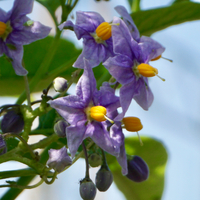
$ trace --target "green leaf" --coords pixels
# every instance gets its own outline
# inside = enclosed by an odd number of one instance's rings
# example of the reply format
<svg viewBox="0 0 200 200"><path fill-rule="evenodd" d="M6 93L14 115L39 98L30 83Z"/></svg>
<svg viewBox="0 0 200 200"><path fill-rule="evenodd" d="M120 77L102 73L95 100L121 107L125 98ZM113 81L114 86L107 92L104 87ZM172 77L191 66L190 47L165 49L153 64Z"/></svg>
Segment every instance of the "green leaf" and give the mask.
<svg viewBox="0 0 200 200"><path fill-rule="evenodd" d="M37 129L51 129L51 128L53 129L55 121L55 119L57 115L55 109L53 109L51 110L47 113L39 117L39 125Z"/></svg>
<svg viewBox="0 0 200 200"><path fill-rule="evenodd" d="M45 7L46 7L49 12L53 18L53 19L55 22L56 24L57 22L55 15L55 12L57 8L61 5L60 2L60 0L35 0L44 6Z"/></svg>
<svg viewBox="0 0 200 200"><path fill-rule="evenodd" d="M167 153L162 143L151 138L143 137L142 138L144 145L141 147L137 137L130 137L125 139L126 148L127 154L132 155L137 155L143 158L149 167L150 173L148 180L140 183L136 183L130 180L121 174L121 168L114 157L107 155L109 168L112 172L114 177L114 181L119 189L125 196L127 200L157 200L161 199L164 187L164 175L167 159Z"/></svg>
<svg viewBox="0 0 200 200"><path fill-rule="evenodd" d="M64 39L60 39L58 48L53 59L51 64L49 68L49 71L38 84L34 92L41 91L49 85L53 80L57 76L61 76L67 79L71 79L71 73L77 69L71 67L73 63L80 53L80 50L75 48L74 44ZM13 95L19 95L25 89L23 77L16 75L13 69L12 64L5 59L5 57L0 57L0 64L1 62L0 69L0 92L1 96L6 95L8 96ZM28 71L28 79L30 80L34 76L36 72L47 52L54 38L50 36L44 39L34 42L29 45L24 46L24 61L26 68Z"/></svg>
<svg viewBox="0 0 200 200"><path fill-rule="evenodd" d="M148 36L156 32L164 29L170 26L179 24L188 21L199 20L200 18L200 4L198 3L186 2L185 0L185 2L173 4L172 6L160 8L149 10L143 11L139 11L131 14L132 17L135 23L139 30L141 35L146 35Z"/></svg>

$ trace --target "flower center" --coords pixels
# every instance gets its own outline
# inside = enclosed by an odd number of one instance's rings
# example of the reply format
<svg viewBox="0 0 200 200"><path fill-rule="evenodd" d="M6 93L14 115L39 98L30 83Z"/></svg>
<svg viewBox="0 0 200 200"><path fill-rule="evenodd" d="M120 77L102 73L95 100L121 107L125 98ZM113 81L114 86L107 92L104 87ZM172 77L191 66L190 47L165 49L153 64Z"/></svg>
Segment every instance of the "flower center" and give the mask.
<svg viewBox="0 0 200 200"><path fill-rule="evenodd" d="M7 25L3 22L0 21L0 36L4 34L6 30Z"/></svg>
<svg viewBox="0 0 200 200"><path fill-rule="evenodd" d="M142 63L138 65L134 65L132 69L133 69L133 71L136 76L136 77L140 77L141 75L145 77L151 77L155 76L159 77L162 81L165 81L165 79L159 76L158 75L158 71L157 69L153 67L148 64L144 63Z"/></svg>
<svg viewBox="0 0 200 200"><path fill-rule="evenodd" d="M142 126L140 119L136 117L124 117L122 121L124 125L126 130L131 132L135 132L139 131L143 128L143 124Z"/></svg>
<svg viewBox="0 0 200 200"><path fill-rule="evenodd" d="M158 70L155 68L147 64L143 63L137 66L137 71L138 69L139 73L145 77L152 77L158 74Z"/></svg>
<svg viewBox="0 0 200 200"><path fill-rule="evenodd" d="M105 118L107 112L106 108L102 106L94 106L90 108L90 114L91 118L95 119L97 121L101 122L106 120L106 116Z"/></svg>
<svg viewBox="0 0 200 200"><path fill-rule="evenodd" d="M111 24L108 23L108 22L104 22L102 23L97 27L96 32L97 36L103 40L106 40L110 38L112 34L112 29Z"/></svg>
<svg viewBox="0 0 200 200"><path fill-rule="evenodd" d="M11 26L10 25L10 21L9 21L6 23L0 21L0 38L1 38L5 41L7 37L12 31L13 30Z"/></svg>

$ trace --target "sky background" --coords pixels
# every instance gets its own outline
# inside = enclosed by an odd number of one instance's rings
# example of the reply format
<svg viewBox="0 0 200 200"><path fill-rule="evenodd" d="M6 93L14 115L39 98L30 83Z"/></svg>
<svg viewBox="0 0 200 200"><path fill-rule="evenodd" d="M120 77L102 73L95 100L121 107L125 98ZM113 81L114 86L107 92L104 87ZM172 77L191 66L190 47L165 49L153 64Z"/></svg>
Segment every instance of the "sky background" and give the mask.
<svg viewBox="0 0 200 200"><path fill-rule="evenodd" d="M163 59L150 63L159 70L159 75L167 80L163 83L159 78L155 77L150 80L150 86L154 94L154 102L148 112L141 109L136 103L132 102L131 107L126 116L133 115L138 116L141 120L144 127L140 132L141 135L150 136L163 142L168 152L168 160L166 174L166 182L162 200L200 200L200 144L200 86L200 67L199 63L200 45L199 33L200 31L200 21L196 21L185 23L167 28L152 35L152 38L161 43L166 49L162 56L173 60L173 64ZM83 160L75 164L68 170L60 174L54 184L49 186L44 184L36 189L24 191L16 200L33 199L41 200L46 199L50 200L59 199L79 200L79 180L84 177L85 165ZM123 5L129 10L126 0L112 0L109 2L96 2L92 0L80 0L73 13L78 10L89 11L97 11L104 17L106 21L110 21L114 15L119 16L113 9L115 5ZM33 12L29 17L46 25L53 26L45 9L41 8L38 3L35 3ZM106 193L99 193L96 199L107 200L113 199L118 200L126 200L123 196L113 183L111 187ZM166 0L141 0L141 9L149 9L168 5L172 1ZM11 9L13 1L8 0L6 1L0 1L0 7L6 10ZM15 102L15 98L5 98L0 98L0 105ZM1 164L0 171L12 169L13 164ZM73 41L77 41L73 33L68 33L64 35ZM15 162L15 168L20 168L22 165ZM6 190L0 189L0 196ZM97 168L92 172L94 178ZM81 47L81 41L75 44ZM126 133L126 135L134 135ZM72 93L74 88L71 88Z"/></svg>

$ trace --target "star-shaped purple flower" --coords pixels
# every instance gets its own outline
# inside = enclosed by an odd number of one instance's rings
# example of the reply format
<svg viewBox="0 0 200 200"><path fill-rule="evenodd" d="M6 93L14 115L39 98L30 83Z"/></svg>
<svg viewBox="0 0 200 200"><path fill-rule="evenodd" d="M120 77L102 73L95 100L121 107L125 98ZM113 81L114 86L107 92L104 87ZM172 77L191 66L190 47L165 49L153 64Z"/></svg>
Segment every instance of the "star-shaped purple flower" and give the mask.
<svg viewBox="0 0 200 200"><path fill-rule="evenodd" d="M83 39L83 48L82 52L78 58L73 65L73 67L80 68L84 68L83 59L84 58L85 58L89 61L92 68L97 66L102 62L103 62L108 58L114 56L113 49L112 41L112 37L106 40L102 40L101 38L97 36L96 31L97 27L102 23L104 22L104 20L100 14L95 12L85 12L79 11L77 12L76 13L76 21L75 25L69 20L60 25L59 28L62 29L65 27L73 29L78 39L84 38Z"/></svg>
<svg viewBox="0 0 200 200"><path fill-rule="evenodd" d="M14 4L12 9L6 13L4 10L0 9L0 57L4 54L9 57L11 61L16 74L23 76L27 74L27 70L24 69L22 65L23 49L23 45L25 45L47 36L52 28L47 27L38 22L33 22L25 15L31 13L33 5L34 0L14 0Z"/></svg>
<svg viewBox="0 0 200 200"><path fill-rule="evenodd" d="M151 105L153 101L153 95L149 86L147 77L142 76L137 70L137 66L143 63L148 63L152 57L152 52L156 52L153 57L157 54L157 49L155 49L155 44L148 41L143 43L140 42L146 39L138 39L139 43L134 39L138 37L138 33L131 34L131 33L124 21L118 18L114 17L113 23L119 23L119 26L113 26L112 29L113 46L116 56L113 57L106 60L103 64L109 71L112 76L120 83L123 85L120 89L120 101L123 112L115 120L121 120L125 114L133 98L144 110L148 110ZM134 30L138 30L135 27Z"/></svg>
<svg viewBox="0 0 200 200"><path fill-rule="evenodd" d="M110 127L110 131L107 130L107 126L108 126L106 121L100 122L93 119L90 115L90 111L91 107L96 106L102 106L106 108L107 112L106 116L111 116L116 109L120 106L119 102L119 98L114 95L114 90L106 83L101 87L99 92L96 88L96 82L91 66L89 65L89 61L84 59L84 72L77 84L76 89L76 95L68 95L68 96L59 98L49 102L51 107L55 108L58 112L70 125L66 129L66 133L68 146L72 157L74 157L79 147L85 138L89 137L100 147L105 151L117 157L118 160L122 167L123 174L127 174L127 164L125 151L124 146L124 136L122 132L121 127L118 123L114 124Z"/></svg>
<svg viewBox="0 0 200 200"><path fill-rule="evenodd" d="M49 160L48 158L47 165L51 168L52 168L59 173L63 171L65 167L70 165L72 164L72 160L69 156L67 152L67 149L64 147L60 149L51 149L48 151L49 155Z"/></svg>

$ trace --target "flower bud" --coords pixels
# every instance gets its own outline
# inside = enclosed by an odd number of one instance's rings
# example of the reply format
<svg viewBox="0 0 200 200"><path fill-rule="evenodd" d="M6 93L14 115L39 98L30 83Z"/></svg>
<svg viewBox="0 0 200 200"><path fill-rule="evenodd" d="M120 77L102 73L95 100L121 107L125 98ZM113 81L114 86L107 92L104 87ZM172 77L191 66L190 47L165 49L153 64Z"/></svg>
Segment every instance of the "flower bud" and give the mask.
<svg viewBox="0 0 200 200"><path fill-rule="evenodd" d="M49 155L49 160L48 158L47 165L51 168L52 168L59 173L63 171L65 167L72 164L72 160L69 156L67 152L67 150L64 146L63 148L56 150L58 149L51 149L48 151Z"/></svg>
<svg viewBox="0 0 200 200"><path fill-rule="evenodd" d="M66 91L68 87L67 80L61 77L56 77L58 78L55 78L53 82L53 86L56 92L60 92L61 93Z"/></svg>
<svg viewBox="0 0 200 200"><path fill-rule="evenodd" d="M54 132L60 137L66 137L66 127L70 125L64 120L59 120L56 124L55 122L54 128Z"/></svg>
<svg viewBox="0 0 200 200"><path fill-rule="evenodd" d="M95 185L90 178L85 178L81 181L80 182L80 190L79 188L81 198L84 200L93 200L95 198L96 194L96 189Z"/></svg>
<svg viewBox="0 0 200 200"><path fill-rule="evenodd" d="M7 151L6 143L5 140L4 140L2 135L0 135L0 155L2 155L6 153Z"/></svg>
<svg viewBox="0 0 200 200"><path fill-rule="evenodd" d="M127 173L126 177L135 182L141 182L147 180L147 179L149 175L149 169L147 164L146 163L141 157L137 156L133 156L131 160L128 160L128 175Z"/></svg>
<svg viewBox="0 0 200 200"><path fill-rule="evenodd" d="M92 153L89 157L88 159L89 161L90 166L93 167L97 167L101 165L102 163L102 159L101 155L96 153Z"/></svg>
<svg viewBox="0 0 200 200"><path fill-rule="evenodd" d="M24 126L24 122L22 114L14 110L11 110L7 112L3 117L1 124L1 129L3 133L19 133L23 130Z"/></svg>
<svg viewBox="0 0 200 200"><path fill-rule="evenodd" d="M103 165L102 166L98 172L97 172L95 181L96 185L96 186L98 190L103 192L108 190L108 189L111 185L113 181L113 176L111 172L107 166Z"/></svg>

